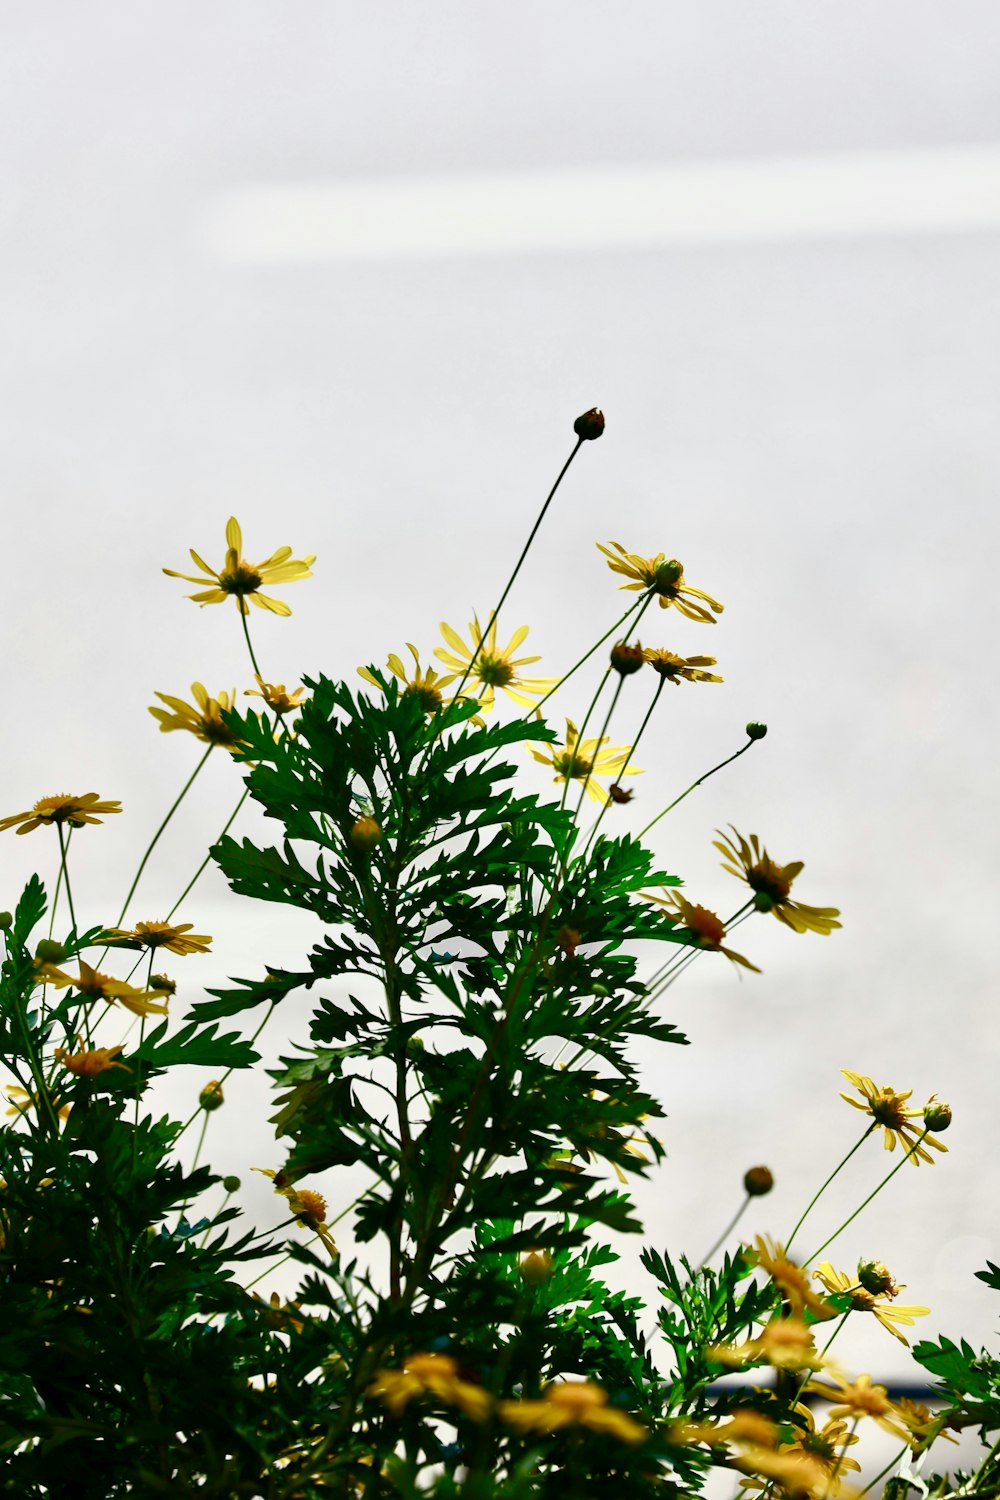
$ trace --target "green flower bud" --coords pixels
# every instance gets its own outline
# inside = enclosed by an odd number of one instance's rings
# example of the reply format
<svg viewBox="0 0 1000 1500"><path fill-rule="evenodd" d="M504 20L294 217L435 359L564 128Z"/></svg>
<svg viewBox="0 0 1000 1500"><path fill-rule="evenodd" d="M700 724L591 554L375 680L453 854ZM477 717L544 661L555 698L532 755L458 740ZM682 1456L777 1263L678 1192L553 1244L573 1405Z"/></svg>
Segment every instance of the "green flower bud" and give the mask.
<svg viewBox="0 0 1000 1500"><path fill-rule="evenodd" d="M7 931L13 926L13 915L8 911L2 911L0 914L0 930Z"/></svg>
<svg viewBox="0 0 1000 1500"><path fill-rule="evenodd" d="M354 849L361 853L370 853L382 839L382 830L375 818L365 816L360 818L355 822L348 835L350 842Z"/></svg>
<svg viewBox="0 0 1000 1500"><path fill-rule="evenodd" d="M35 956L38 961L44 963L59 963L67 958L67 950L60 942L48 939L42 939L37 946Z"/></svg>
<svg viewBox="0 0 1000 1500"><path fill-rule="evenodd" d="M151 975L148 984L148 989L171 995L176 994L176 982L165 974Z"/></svg>
<svg viewBox="0 0 1000 1500"><path fill-rule="evenodd" d="M767 733L767 725L763 723L755 721L749 721L746 726L746 732L750 740L759 740L764 738Z"/></svg>
<svg viewBox="0 0 1000 1500"><path fill-rule="evenodd" d="M774 1185L773 1173L766 1166L760 1165L748 1169L743 1180L746 1193L752 1197L766 1195L771 1191Z"/></svg>
<svg viewBox="0 0 1000 1500"><path fill-rule="evenodd" d="M227 1194L231 1194L237 1192L241 1186L241 1180L238 1176L232 1175L227 1175L222 1179L222 1184Z"/></svg>
<svg viewBox="0 0 1000 1500"><path fill-rule="evenodd" d="M575 435L584 440L596 440L603 434L605 426L605 419L603 413L597 408L591 408L576 419L573 424Z"/></svg>
<svg viewBox="0 0 1000 1500"><path fill-rule="evenodd" d="M948 1104L937 1101L937 1096L933 1095L924 1107L923 1114L924 1121L928 1130L941 1132L947 1129L952 1121L952 1110Z"/></svg>
<svg viewBox="0 0 1000 1500"><path fill-rule="evenodd" d="M225 1103L220 1082L216 1080L212 1080L202 1089L199 1095L199 1106L207 1112L212 1112L220 1108Z"/></svg>

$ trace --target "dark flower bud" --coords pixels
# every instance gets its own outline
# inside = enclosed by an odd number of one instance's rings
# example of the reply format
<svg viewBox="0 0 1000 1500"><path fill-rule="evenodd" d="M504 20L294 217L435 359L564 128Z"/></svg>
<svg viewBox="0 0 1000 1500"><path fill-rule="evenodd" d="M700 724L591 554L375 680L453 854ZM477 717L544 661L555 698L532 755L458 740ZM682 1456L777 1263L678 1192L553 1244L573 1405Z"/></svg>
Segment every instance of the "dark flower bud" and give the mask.
<svg viewBox="0 0 1000 1500"><path fill-rule="evenodd" d="M8 911L4 911L0 913L0 930L7 931L13 926L13 915Z"/></svg>
<svg viewBox="0 0 1000 1500"><path fill-rule="evenodd" d="M231 1194L236 1192L240 1189L241 1181L239 1177L234 1175L227 1175L222 1179L222 1184L227 1194Z"/></svg>
<svg viewBox="0 0 1000 1500"><path fill-rule="evenodd" d="M67 956L67 950L60 942L49 939L42 939L37 946L35 956L38 961L44 963L57 963L63 961Z"/></svg>
<svg viewBox="0 0 1000 1500"><path fill-rule="evenodd" d="M941 1132L947 1129L952 1121L952 1109L947 1103L938 1102L935 1094L924 1107L923 1114L924 1121L928 1130Z"/></svg>
<svg viewBox="0 0 1000 1500"><path fill-rule="evenodd" d="M879 1261L859 1262L858 1271L858 1280L863 1289L874 1296L883 1295L891 1298L897 1296L898 1288L886 1266Z"/></svg>
<svg viewBox="0 0 1000 1500"><path fill-rule="evenodd" d="M630 789L624 789L617 783L611 783L608 788L608 792L612 801L617 804L625 804L629 802L634 798L634 792Z"/></svg>
<svg viewBox="0 0 1000 1500"><path fill-rule="evenodd" d="M767 725L756 721L752 721L746 724L746 732L750 740L759 740L764 738L767 733Z"/></svg>
<svg viewBox="0 0 1000 1500"><path fill-rule="evenodd" d="M164 974L151 975L148 984L148 989L171 995L176 994L176 982L168 976Z"/></svg>
<svg viewBox="0 0 1000 1500"><path fill-rule="evenodd" d="M750 1168L746 1173L743 1180L746 1193L749 1197L763 1196L769 1193L775 1184L772 1172L766 1166L760 1165Z"/></svg>
<svg viewBox="0 0 1000 1500"><path fill-rule="evenodd" d="M623 677L634 674L645 664L645 653L640 643L630 644L620 640L611 648L610 657L611 666Z"/></svg>
<svg viewBox="0 0 1000 1500"><path fill-rule="evenodd" d="M202 1089L199 1095L199 1106L207 1112L215 1111L223 1105L224 1099L220 1081L212 1080Z"/></svg>
<svg viewBox="0 0 1000 1500"><path fill-rule="evenodd" d="M592 408L577 418L574 422L574 431L581 440L596 440L602 435L605 427L605 419L603 413L597 408Z"/></svg>

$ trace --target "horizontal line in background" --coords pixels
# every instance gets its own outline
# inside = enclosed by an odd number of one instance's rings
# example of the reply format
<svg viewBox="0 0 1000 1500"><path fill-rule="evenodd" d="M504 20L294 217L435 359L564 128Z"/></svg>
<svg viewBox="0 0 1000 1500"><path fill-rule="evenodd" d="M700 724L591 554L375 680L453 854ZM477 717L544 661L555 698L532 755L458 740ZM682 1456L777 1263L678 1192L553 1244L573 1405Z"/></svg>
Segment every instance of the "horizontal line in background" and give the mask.
<svg viewBox="0 0 1000 1500"><path fill-rule="evenodd" d="M670 166L479 173L248 185L222 194L207 207L197 228L201 250L222 261L257 264L652 248L666 246L980 231L1000 228L1000 146L859 152Z"/></svg>

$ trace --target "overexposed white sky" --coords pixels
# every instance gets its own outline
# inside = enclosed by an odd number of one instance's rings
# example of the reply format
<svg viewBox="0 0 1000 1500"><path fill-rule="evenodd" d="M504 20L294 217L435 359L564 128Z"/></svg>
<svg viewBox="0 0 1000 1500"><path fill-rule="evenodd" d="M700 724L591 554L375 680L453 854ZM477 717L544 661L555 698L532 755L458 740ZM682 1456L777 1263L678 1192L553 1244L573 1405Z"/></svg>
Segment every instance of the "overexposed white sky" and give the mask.
<svg viewBox="0 0 1000 1500"><path fill-rule="evenodd" d="M500 631L528 622L541 673L558 673L625 608L594 542L675 555L727 611L711 629L659 613L647 643L716 655L726 684L673 690L642 745L633 828L739 743L748 717L767 720L770 737L658 827L656 846L697 898L724 911L737 904L710 840L725 822L760 834L778 860L805 859L801 899L843 908L844 930L821 940L761 920L739 930L761 978L704 959L663 1004L695 1045L649 1054L648 1080L665 1102L667 1161L638 1193L650 1242L698 1255L734 1208L745 1167L766 1160L779 1184L746 1227L785 1233L813 1187L853 1141L856 1116L837 1098L841 1066L954 1104L949 1157L893 1181L891 1194L838 1241L837 1264L877 1254L933 1313L926 1330L988 1338L996 1301L972 1276L998 1250L995 766L998 723L992 668L998 438L1000 15L989 0L850 0L822 9L788 0L640 0L614 11L589 0L360 8L329 0L276 8L254 0L7 8L0 51L0 365L7 577L1 816L54 792L97 790L126 809L73 843L81 921L113 920L142 850L200 754L191 738L160 735L146 710L155 693L251 686L235 608L198 610L160 568L186 569L188 546L219 562L228 515L241 519L248 555L317 553L313 579L285 589L291 620L251 619L265 675L292 684L302 671L346 675L412 640L431 655L439 623L487 615L572 439L572 418L595 403L607 413L606 437L581 453L518 582ZM177 915L216 939L211 957L177 960L178 1010L204 986L302 961L316 928L301 915L239 901L213 871ZM215 755L164 839L129 916L163 917L240 797L238 777ZM208 1159L245 1179L242 1201L264 1223L273 1210L267 1184L248 1167L279 1165L264 1078L233 1080L209 1136ZM55 839L0 834L3 907L34 868L54 880ZM904 1351L871 1323L843 1354L885 1376L909 1370ZM873 1147L829 1208L850 1211L890 1159ZM306 995L279 1010L269 1056L305 1036ZM349 1176L323 1183L334 1214L357 1192ZM630 1243L621 1268L631 1287L653 1297ZM556 711L580 718L587 683L557 699ZM233 831L274 837L250 811ZM169 1085L193 1100L203 1077ZM525 757L525 785L548 785Z"/></svg>

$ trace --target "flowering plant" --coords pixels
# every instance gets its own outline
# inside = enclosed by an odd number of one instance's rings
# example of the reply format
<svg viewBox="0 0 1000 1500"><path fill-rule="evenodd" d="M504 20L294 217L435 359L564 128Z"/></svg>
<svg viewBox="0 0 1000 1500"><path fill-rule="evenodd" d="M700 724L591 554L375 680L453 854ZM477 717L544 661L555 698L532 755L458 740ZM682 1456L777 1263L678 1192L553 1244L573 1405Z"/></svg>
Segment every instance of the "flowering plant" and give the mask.
<svg viewBox="0 0 1000 1500"><path fill-rule="evenodd" d="M927 1308L894 1303L900 1289L880 1261L842 1272L832 1262L792 1256L793 1243L838 1166L785 1240L733 1241L735 1221L700 1263L645 1248L660 1343L640 1327L645 1304L600 1279L618 1255L593 1231L640 1232L628 1186L665 1155L652 1126L664 1111L640 1083L636 1045L685 1043L658 1005L678 976L705 952L758 972L728 938L749 917L769 913L799 937L837 930L839 911L793 897L802 862L777 863L756 835L720 834L719 849L746 896L726 920L689 897L642 840L681 799L765 737L763 724L747 724L745 743L671 801L636 838L613 831L639 743L666 685L720 683L715 657L640 645L641 617L713 626L724 607L662 553L646 559L615 542L600 549L635 600L573 667L558 677L524 675L526 627L498 635L498 618L529 547L484 625L474 616L467 637L446 623L431 667L416 649L358 669L364 688L316 675L291 692L263 678L250 636L248 605L287 616L288 604L260 592L312 576L286 545L257 565L244 559L241 527L230 518L219 571L193 554L199 606L235 600L262 708L241 713L236 694L192 686L193 702L158 692L160 731L186 731L208 747L145 853L117 920L81 927L69 856L74 833L122 811L96 793L53 795L0 820L0 830L56 829L59 867L52 898L37 874L5 914L0 1023L10 1111L0 1135L0 1434L4 1492L24 1497L229 1496L676 1496L698 1493L719 1470L741 1487L791 1496L850 1495L862 1419L893 1438L893 1493L994 1494L1000 1486L1000 1364L964 1343L919 1344L915 1357L938 1379L933 1410L835 1366L827 1348L844 1323L867 1311L898 1341ZM152 848L206 759L224 748L246 788L210 855L240 897L291 905L318 916L326 931L295 971L276 967L195 998L179 1022L176 980L153 965L206 953L212 938L173 918L195 880L163 920L133 920L129 907ZM281 1164L263 1168L288 1217L274 1232L242 1228L238 1182L198 1162L230 1075L261 1061L254 1044L290 996L306 992L311 1005L273 1077ZM880 1127L898 1168L934 1162L951 1110L845 1072L867 1124L845 1161ZM939 1438L978 1426L988 1450L975 1472L923 1479L914 1465ZM560 733L543 718L543 706L613 636L599 689ZM168 1069L212 1069L187 1122L154 1114L153 1088ZM280 844L263 847L227 831L248 795L284 830ZM611 720L638 687L655 683L630 744L611 744ZM261 1298L252 1288L288 1257L302 1267L295 1299ZM533 538L573 457L605 427L597 410L576 421L576 443L532 530ZM556 796L518 782L516 754L554 773ZM747 1170L742 1207L771 1190L770 1170ZM345 1207L338 1173L364 1168L366 1188ZM345 1263L334 1230L348 1215L357 1255ZM190 1166L184 1134L196 1119L202 1128Z"/></svg>

